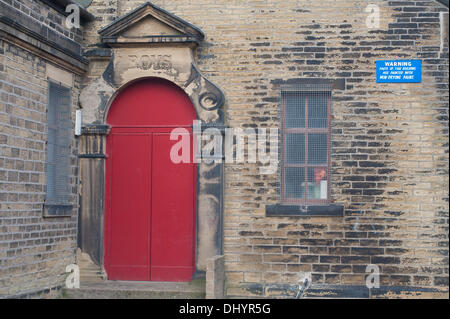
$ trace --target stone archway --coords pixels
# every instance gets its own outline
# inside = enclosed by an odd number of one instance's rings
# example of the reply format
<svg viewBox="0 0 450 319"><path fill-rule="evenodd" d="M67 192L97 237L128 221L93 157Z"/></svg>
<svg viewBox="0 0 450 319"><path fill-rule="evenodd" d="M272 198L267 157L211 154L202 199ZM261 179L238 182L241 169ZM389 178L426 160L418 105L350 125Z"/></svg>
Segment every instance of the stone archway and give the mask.
<svg viewBox="0 0 450 319"><path fill-rule="evenodd" d="M197 45L205 38L199 29L151 4L147 3L99 31L103 42L111 48L112 56L109 65L102 76L96 79L83 89L80 98L83 115L83 126L80 144L80 206L79 245L83 252L87 252L97 264L104 265L103 231L104 191L106 147L105 139L110 129L106 122L109 107L114 99L125 87L142 78L157 77L171 81L183 90L190 98L203 128L213 127L223 131L223 112L224 94L199 72L194 60ZM198 164L196 266L197 274L206 271L206 262L208 258L222 254L223 172L223 164L212 161L207 163L203 161ZM148 30L153 30L154 34L148 34Z"/></svg>

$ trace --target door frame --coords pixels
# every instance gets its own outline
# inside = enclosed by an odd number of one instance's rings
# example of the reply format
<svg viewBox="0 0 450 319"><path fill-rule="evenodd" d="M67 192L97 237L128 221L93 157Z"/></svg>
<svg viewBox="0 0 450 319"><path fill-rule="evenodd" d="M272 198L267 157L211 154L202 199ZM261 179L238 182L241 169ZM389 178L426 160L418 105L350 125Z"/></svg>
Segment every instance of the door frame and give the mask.
<svg viewBox="0 0 450 319"><path fill-rule="evenodd" d="M82 134L80 138L79 158L80 162L80 197L79 220L79 246L83 252L88 253L94 262L100 266L104 266L104 237L106 162L106 140L112 128L107 123L108 112L116 97L127 87L138 81L150 78L159 78L170 82L182 89L192 102L197 118L202 123L202 131L212 127L218 129L224 138L225 127L223 123L224 116L221 107L224 100L223 93L209 81L203 77L196 67L192 64L191 77L187 82L178 81L162 74L152 75L153 70L148 70L149 76L139 77L121 84L114 84L108 81L113 78L110 72L114 72L112 60L104 75L98 80L101 86L96 84L86 89L85 95L97 94L103 98L96 100L99 104L89 106L83 105L91 110L96 109L95 121L83 118ZM194 278L204 278L206 274L206 267L208 259L223 254L223 231L224 161L208 163L203 162L197 163L195 213L196 220L195 229L195 269ZM216 106L204 105L203 100L212 98ZM96 93L88 93L92 88Z"/></svg>

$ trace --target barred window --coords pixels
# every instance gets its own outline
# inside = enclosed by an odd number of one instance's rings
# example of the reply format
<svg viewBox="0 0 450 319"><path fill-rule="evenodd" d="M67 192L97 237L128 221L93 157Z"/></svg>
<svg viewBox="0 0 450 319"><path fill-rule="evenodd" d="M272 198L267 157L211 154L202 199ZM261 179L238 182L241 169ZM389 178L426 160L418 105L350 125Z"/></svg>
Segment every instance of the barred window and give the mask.
<svg viewBox="0 0 450 319"><path fill-rule="evenodd" d="M70 181L71 169L70 165L71 143L71 130L72 126L71 115L71 89L49 81L48 113L47 115L48 133L47 137L46 178L47 179L45 205L48 206L66 206L70 205ZM51 210L55 212L55 208Z"/></svg>
<svg viewBox="0 0 450 319"><path fill-rule="evenodd" d="M330 136L331 90L328 86L316 86L307 88L282 88L282 135L283 141L282 164L282 201L285 203L305 205L322 205L330 203Z"/></svg>

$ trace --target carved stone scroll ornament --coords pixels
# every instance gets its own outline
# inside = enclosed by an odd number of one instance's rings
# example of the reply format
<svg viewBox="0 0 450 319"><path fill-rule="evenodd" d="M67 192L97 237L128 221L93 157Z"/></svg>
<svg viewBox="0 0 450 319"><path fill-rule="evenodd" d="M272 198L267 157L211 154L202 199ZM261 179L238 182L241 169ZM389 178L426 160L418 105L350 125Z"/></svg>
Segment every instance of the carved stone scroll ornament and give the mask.
<svg viewBox="0 0 450 319"><path fill-rule="evenodd" d="M190 87L193 83L197 84L195 86L199 88L198 97L198 103L204 110L211 111L216 110L223 106L225 99L224 95L220 89L206 78L202 76L196 66L193 63L192 65L190 78L185 85L186 88Z"/></svg>

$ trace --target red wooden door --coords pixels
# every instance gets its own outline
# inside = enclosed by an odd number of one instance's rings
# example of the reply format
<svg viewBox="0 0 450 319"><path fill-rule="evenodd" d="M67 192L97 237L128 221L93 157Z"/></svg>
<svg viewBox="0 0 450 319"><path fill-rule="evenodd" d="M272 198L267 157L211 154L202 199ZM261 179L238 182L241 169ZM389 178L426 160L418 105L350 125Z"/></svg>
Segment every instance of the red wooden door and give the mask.
<svg viewBox="0 0 450 319"><path fill-rule="evenodd" d="M170 133L174 127L184 127L189 133L192 149L192 122L196 117L192 104L183 91L169 82L155 79L151 79L138 82L125 89L115 100L111 106L107 121L112 127L107 139L106 182L105 187L105 267L109 280L166 281L189 281L194 271L195 253L195 216L197 167L194 163L173 163L170 158L170 150L177 141L170 141Z"/></svg>

